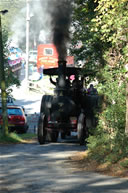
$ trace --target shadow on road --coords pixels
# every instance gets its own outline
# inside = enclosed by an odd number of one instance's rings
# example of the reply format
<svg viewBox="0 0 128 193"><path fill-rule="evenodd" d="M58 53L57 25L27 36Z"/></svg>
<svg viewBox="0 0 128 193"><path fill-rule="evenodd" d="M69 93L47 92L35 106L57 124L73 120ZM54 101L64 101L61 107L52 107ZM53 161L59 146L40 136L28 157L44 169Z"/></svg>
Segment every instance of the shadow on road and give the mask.
<svg viewBox="0 0 128 193"><path fill-rule="evenodd" d="M128 191L128 185L127 180L123 180L123 179L104 176L97 174L89 172L80 172L72 173L72 166L67 166L65 162L68 158L70 156L74 153L78 151L84 151L86 148L83 146L79 146L79 144L64 141L61 143L47 143L44 145L39 145L38 143L28 144L6 145L0 145L0 169L1 167L0 173L1 185L0 187L1 193L48 193L46 192L53 193L85 193L83 192L92 193L127 193Z"/></svg>

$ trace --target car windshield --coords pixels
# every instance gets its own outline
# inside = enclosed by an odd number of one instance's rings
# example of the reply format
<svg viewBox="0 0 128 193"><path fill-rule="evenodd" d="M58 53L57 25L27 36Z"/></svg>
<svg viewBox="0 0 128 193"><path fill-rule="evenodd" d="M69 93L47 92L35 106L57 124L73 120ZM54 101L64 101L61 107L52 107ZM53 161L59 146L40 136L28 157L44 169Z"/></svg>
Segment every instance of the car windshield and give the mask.
<svg viewBox="0 0 128 193"><path fill-rule="evenodd" d="M7 111L8 115L22 115L22 113L21 109L15 108L8 108ZM0 116L2 113L2 109L0 109Z"/></svg>

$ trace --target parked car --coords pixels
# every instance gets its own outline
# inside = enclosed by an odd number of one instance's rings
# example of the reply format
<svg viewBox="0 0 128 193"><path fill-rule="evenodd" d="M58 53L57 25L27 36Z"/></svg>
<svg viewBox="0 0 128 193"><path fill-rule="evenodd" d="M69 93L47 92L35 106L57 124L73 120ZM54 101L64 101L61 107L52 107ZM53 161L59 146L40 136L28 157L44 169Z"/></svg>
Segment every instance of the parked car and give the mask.
<svg viewBox="0 0 128 193"><path fill-rule="evenodd" d="M23 107L21 106L12 105L8 105L7 107L8 119L8 124L9 132L13 132L14 131L18 133L26 133L29 127L28 128L27 119L27 114L26 116L25 111ZM0 127L2 124L2 107L0 107Z"/></svg>

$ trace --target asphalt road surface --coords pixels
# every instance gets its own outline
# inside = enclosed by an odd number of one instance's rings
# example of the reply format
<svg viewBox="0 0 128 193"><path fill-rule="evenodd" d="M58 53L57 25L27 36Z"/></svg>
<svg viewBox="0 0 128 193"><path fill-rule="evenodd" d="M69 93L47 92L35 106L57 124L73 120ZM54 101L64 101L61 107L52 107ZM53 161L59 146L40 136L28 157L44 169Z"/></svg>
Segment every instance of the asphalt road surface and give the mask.
<svg viewBox="0 0 128 193"><path fill-rule="evenodd" d="M48 143L42 146L35 142L31 144L4 145L0 145L0 193L128 193L128 179L124 179L105 176L90 172L76 172L73 167L68 161L69 156L73 155L76 152L85 150L85 146L79 146L79 144L74 141L70 140L64 141L60 143Z"/></svg>

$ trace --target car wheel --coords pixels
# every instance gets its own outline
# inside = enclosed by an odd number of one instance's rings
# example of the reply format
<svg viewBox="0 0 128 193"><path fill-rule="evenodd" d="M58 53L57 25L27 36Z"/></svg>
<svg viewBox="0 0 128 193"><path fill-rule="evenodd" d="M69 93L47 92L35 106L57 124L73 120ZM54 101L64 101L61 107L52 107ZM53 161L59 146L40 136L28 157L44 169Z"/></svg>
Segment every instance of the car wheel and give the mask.
<svg viewBox="0 0 128 193"><path fill-rule="evenodd" d="M81 113L78 118L77 129L78 135L77 135L80 145L84 145L85 144L86 132L86 119L84 113Z"/></svg>
<svg viewBox="0 0 128 193"><path fill-rule="evenodd" d="M45 115L43 114L41 114L39 118L38 125L37 134L39 143L42 144L44 144L46 140L47 130L46 131L47 120Z"/></svg>

